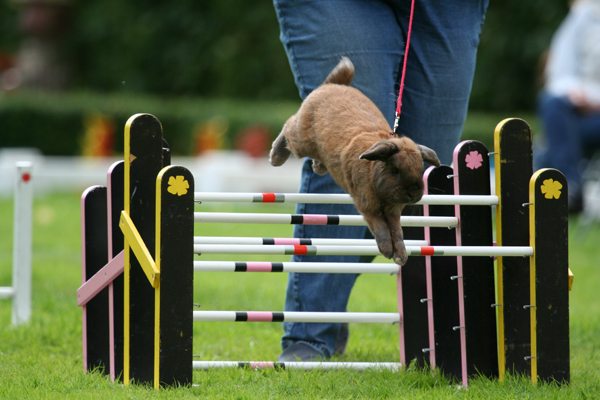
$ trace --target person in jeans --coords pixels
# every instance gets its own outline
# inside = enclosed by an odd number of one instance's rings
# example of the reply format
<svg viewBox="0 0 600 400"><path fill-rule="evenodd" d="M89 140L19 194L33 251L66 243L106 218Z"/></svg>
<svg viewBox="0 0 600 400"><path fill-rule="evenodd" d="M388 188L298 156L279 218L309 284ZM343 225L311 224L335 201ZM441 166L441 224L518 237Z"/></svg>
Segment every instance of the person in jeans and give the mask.
<svg viewBox="0 0 600 400"><path fill-rule="evenodd" d="M538 114L541 120L545 136L545 145L535 148L534 160L537 168L547 167L559 169L565 176L568 183L569 211L575 213L583 210L582 179L582 162L600 147L600 0L581 0L574 3L569 13L553 36L544 71L545 85L538 98Z"/></svg>
<svg viewBox="0 0 600 400"><path fill-rule="evenodd" d="M376 104L393 127L399 83L402 70L412 0L273 0L281 31L281 38L302 99L319 86L343 56L350 58L356 68L352 83ZM453 150L460 138L467 111L475 65L477 48L488 0L416 0L399 125L399 133L435 150L442 164L451 164ZM289 273L284 311L317 311L344 312L357 274L315 274ZM347 325L336 323L284 323L284 334L281 341L283 351L278 361L328 359L335 353L343 353L348 339ZM294 236L300 238L364 238L370 236L367 227L295 225ZM320 177L312 171L310 159L306 159L302 169L300 193L344 193L328 174ZM321 204L298 204L296 212L302 214L358 214L353 205ZM372 261L358 256L293 256L293 261L346 262Z"/></svg>

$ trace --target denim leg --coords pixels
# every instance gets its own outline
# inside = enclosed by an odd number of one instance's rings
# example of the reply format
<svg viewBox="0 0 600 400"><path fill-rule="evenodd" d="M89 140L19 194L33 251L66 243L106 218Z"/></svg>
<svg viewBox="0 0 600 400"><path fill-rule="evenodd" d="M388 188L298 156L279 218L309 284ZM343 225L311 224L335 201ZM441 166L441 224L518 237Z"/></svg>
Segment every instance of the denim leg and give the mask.
<svg viewBox="0 0 600 400"><path fill-rule="evenodd" d="M488 0L418 0L415 4L413 27L407 65L399 128L400 132L418 142L435 150L442 164L451 165L453 149L460 139L463 125L466 118L480 35L486 9L488 4ZM410 1L395 0L393 4L398 4L398 18L403 24L409 12Z"/></svg>
<svg viewBox="0 0 600 400"><path fill-rule="evenodd" d="M393 127L399 82L404 53L405 40L410 10L410 0L273 0L282 32L280 37L286 51L302 99L320 85L342 56L348 56L355 65L355 77L352 83L376 104ZM401 133L435 150L442 163L450 165L452 158L452 152L459 140L467 111L480 35L488 0L418 0L416 4L404 88L402 114L399 127Z"/></svg>
<svg viewBox="0 0 600 400"><path fill-rule="evenodd" d="M404 53L404 46L410 10L410 0L273 0L281 28L281 40L285 48L301 97L304 98L321 83L343 55L349 57L355 65L355 77L352 83L374 102L393 127L398 85ZM443 163L450 164L454 147L458 143L466 114L480 32L488 0L418 0L416 6L405 84L400 132L433 149ZM285 309L292 311L344 311L356 276L343 274L293 274L289 275ZM319 324L285 323L282 344L284 349L296 341L305 341L328 357L332 352L340 324ZM294 232L295 237L317 238L323 237L364 238L366 227L297 226ZM303 167L300 192L319 193L337 193L342 192L329 175L319 176L313 173L308 160ZM348 205L299 204L297 213L326 214L356 214L355 207ZM356 262L358 257L347 256L294 257L295 261Z"/></svg>
<svg viewBox="0 0 600 400"><path fill-rule="evenodd" d="M354 274L329 274L289 273L284 311L317 311L344 312L354 283L358 275ZM333 355L336 339L340 329L340 324L334 323L284 323L284 335L282 339L282 346L284 350L289 346L298 341L306 342L316 348L327 359ZM368 228L361 226L330 226L296 225L294 229L294 237L305 238L364 238ZM300 193L344 193L342 189L331 179L330 175L320 176L312 172L312 161L307 159L303 165ZM358 214L353 205L322 204L298 204L296 211L299 214ZM358 262L360 258L356 256L293 256L292 260L296 262Z"/></svg>
<svg viewBox="0 0 600 400"><path fill-rule="evenodd" d="M387 2L379 0L321 0L315 1L293 0L273 0L279 21L281 30L280 38L285 48L300 96L303 99L313 90L320 85L342 56L349 56L355 67L355 76L351 85L358 88L380 108L390 123L392 122L397 92L394 87L402 58L404 38L392 8Z"/></svg>
<svg viewBox="0 0 600 400"><path fill-rule="evenodd" d="M581 192L581 172L579 168L579 164L583 157L583 149L580 136L578 132L579 119L581 118L573 105L566 98L562 97L553 96L543 92L538 99L538 113L541 119L547 142L547 150L544 160L547 164L540 167L555 168L561 171L567 179L570 193Z"/></svg>
<svg viewBox="0 0 600 400"><path fill-rule="evenodd" d="M591 157L594 153L600 149L600 113L590 113L582 116L578 126L578 130L581 140L584 156L587 158Z"/></svg>

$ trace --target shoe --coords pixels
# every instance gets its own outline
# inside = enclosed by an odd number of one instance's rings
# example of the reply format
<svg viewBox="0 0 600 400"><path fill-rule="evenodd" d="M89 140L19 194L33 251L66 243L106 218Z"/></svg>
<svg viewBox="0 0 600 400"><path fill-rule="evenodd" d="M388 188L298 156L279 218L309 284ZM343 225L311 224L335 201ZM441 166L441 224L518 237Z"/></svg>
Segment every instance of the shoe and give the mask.
<svg viewBox="0 0 600 400"><path fill-rule="evenodd" d="M344 355L347 346L349 335L349 323L342 323L336 341L334 348L334 354Z"/></svg>
<svg viewBox="0 0 600 400"><path fill-rule="evenodd" d="M299 342L290 346L283 351L278 358L278 362L282 362L299 361L303 362L318 361L322 361L325 359L322 354L313 347L305 343Z"/></svg>

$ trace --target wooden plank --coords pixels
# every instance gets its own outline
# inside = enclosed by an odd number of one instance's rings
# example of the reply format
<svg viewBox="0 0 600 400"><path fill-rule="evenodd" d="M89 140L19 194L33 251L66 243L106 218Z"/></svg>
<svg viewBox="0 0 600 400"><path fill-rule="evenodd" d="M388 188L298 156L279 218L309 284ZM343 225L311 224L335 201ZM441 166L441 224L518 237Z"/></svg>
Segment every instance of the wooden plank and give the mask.
<svg viewBox="0 0 600 400"><path fill-rule="evenodd" d="M124 164L126 163L122 160L113 164L109 169L107 179L108 232L109 258L114 258L124 250L124 238L119 226L120 215L124 207ZM122 273L113 280L109 290L109 301L113 301L110 308L113 316L109 319L112 323L111 334L111 339L112 343L111 348L113 352L111 356L111 378L113 381L122 379L123 375L123 360L124 332L123 328L124 318L124 275Z"/></svg>
<svg viewBox="0 0 600 400"><path fill-rule="evenodd" d="M498 246L529 246L529 208L522 205L529 202L529 181L533 173L531 131L527 123L519 119L507 119L498 124L494 133L495 143L495 157L496 193L499 198L496 217L496 240ZM499 371L501 380L506 372L529 375L531 366L528 357L530 353L530 322L529 313L522 308L529 302L529 260L525 258L511 257L499 257L497 261L497 303L502 305L497 307L498 327Z"/></svg>
<svg viewBox="0 0 600 400"><path fill-rule="evenodd" d="M568 219L568 194L567 182L563 174L553 169L545 169L536 172L531 178L530 189L530 219L531 245L535 250L535 255L531 259L530 267L531 297L530 305L531 329L531 374L533 381L568 383L570 378L569 301Z"/></svg>
<svg viewBox="0 0 600 400"><path fill-rule="evenodd" d="M86 190L82 196L81 204L82 226L82 284L84 284L108 263L108 254L106 210L106 186L95 186ZM85 371L91 371L98 368L108 375L110 362L109 333L109 313L108 288L104 288L95 295L83 308L83 359Z"/></svg>
<svg viewBox="0 0 600 400"><path fill-rule="evenodd" d="M192 385L192 376L193 304L194 255L193 251L194 241L194 178L187 169L177 166L163 168L157 179L156 236L157 240L156 259L161 276L157 308L159 314L155 328L155 387L162 385Z"/></svg>
<svg viewBox="0 0 600 400"><path fill-rule="evenodd" d="M126 241L133 252L149 282L152 287L156 289L159 285L160 277L160 272L157 267L155 261L137 229L126 211L122 211L121 215L120 226Z"/></svg>
<svg viewBox="0 0 600 400"><path fill-rule="evenodd" d="M452 328L459 325L458 286L451 278L457 275L457 257L426 257L426 267L428 287L427 301L429 317L430 353L430 363L432 367L439 367L443 374L452 379L461 380L461 372L460 332ZM448 166L441 166L437 168L432 167L427 170L424 177L427 193L438 195L454 195L453 169ZM440 228L425 228L425 239L429 241L430 245L456 246L456 234L454 229ZM455 216L455 207L451 205L425 205L424 210L424 216Z"/></svg>
<svg viewBox="0 0 600 400"><path fill-rule="evenodd" d="M130 217L153 258L155 249L155 192L156 178L162 167L163 161L162 151L163 145L161 124L154 116L147 114L136 114L129 119L125 128L125 172L124 209ZM154 376L154 306L155 290L150 284L140 264L131 252L130 247L125 244L124 317L124 383L129 384L132 378L138 383L152 383Z"/></svg>
<svg viewBox="0 0 600 400"><path fill-rule="evenodd" d="M399 312L401 317L400 330L400 359L402 364L407 366L415 360L419 366L424 366L428 360L428 356L422 350L428 348L428 317L427 304L420 301L427 296L425 264L425 257L409 257L408 263L401 267L397 279ZM417 240L424 240L424 229L420 227L403 227L404 237ZM418 205L405 207L402 215L423 216L423 207Z"/></svg>
<svg viewBox="0 0 600 400"><path fill-rule="evenodd" d="M490 377L498 376L496 313L493 306L495 302L494 261L492 257L458 257L458 277L459 302L463 302L464 314L460 323L461 341L466 347L466 351L463 355L463 382L466 383L467 378L479 375ZM454 181L454 192L458 195L490 195L490 168L488 150L480 141L465 141L458 145L454 153L454 171L457 176ZM461 225L456 231L456 246L493 246L492 212L490 207L466 205L461 206L457 205L456 209Z"/></svg>
<svg viewBox="0 0 600 400"><path fill-rule="evenodd" d="M111 284L116 277L121 275L123 271L124 254L122 252L111 260L83 284L77 291L77 296L78 306L84 306L96 296L100 292Z"/></svg>

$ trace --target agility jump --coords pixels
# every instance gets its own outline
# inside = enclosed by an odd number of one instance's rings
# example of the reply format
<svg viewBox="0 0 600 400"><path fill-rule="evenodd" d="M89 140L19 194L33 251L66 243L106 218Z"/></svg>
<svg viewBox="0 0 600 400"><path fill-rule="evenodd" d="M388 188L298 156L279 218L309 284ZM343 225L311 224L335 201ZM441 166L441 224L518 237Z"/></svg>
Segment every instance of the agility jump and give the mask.
<svg viewBox="0 0 600 400"><path fill-rule="evenodd" d="M480 375L502 378L507 372L528 374L534 380L566 382L570 381L568 289L568 248L567 181L559 171L548 169L533 174L530 127L520 119L503 120L495 130L495 152L489 154L483 143L472 141L460 142L454 153L453 168L446 166L428 169L424 175L426 194L415 209L423 215L401 216L410 262L403 266L386 263L364 264L194 261L194 254L380 254L373 241L314 239L309 242L288 238L242 238L194 237L194 223L212 222L231 223L340 224L364 224L361 216L209 213L195 212L195 202L247 202L251 203L312 202L350 203L350 196L261 193L194 193L194 178L186 168L170 165L170 151L162 136L162 125L153 115L141 114L131 117L125 128L125 159L110 168L107 186L90 187L82 197L83 286L78 290L78 304L83 307L84 370L101 367L115 379L121 376L125 383L151 383L155 386L192 383L192 368L238 367L313 368L401 368L414 360L422 361L467 385L469 377ZM192 362L193 320L261 322L285 321L398 323L400 335L400 363L274 363L266 361ZM398 313L313 313L217 311L193 311L193 271L278 272L394 273L398 282ZM490 192L490 155L494 154L496 195ZM496 244L493 237L492 206L496 208Z"/></svg>

